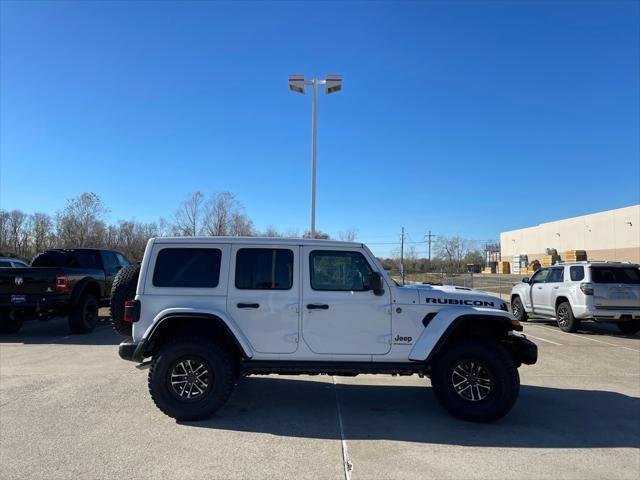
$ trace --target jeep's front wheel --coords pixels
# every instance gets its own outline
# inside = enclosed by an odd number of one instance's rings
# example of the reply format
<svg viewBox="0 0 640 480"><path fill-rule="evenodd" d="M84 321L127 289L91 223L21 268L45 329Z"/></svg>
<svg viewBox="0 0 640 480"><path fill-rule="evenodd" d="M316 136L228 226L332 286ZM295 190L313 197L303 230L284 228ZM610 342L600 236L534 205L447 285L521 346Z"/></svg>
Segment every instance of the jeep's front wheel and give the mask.
<svg viewBox="0 0 640 480"><path fill-rule="evenodd" d="M233 359L226 350L208 340L184 338L175 340L165 345L153 358L148 377L148 387L152 398L157 407L165 414L178 420L197 420L209 417L223 405L232 393L236 377Z"/></svg>
<svg viewBox="0 0 640 480"><path fill-rule="evenodd" d="M512 356L498 344L483 340L461 340L448 347L433 363L431 380L434 393L442 405L453 415L464 420L479 422L491 422L503 417L511 410L519 394L520 382L518 371Z"/></svg>

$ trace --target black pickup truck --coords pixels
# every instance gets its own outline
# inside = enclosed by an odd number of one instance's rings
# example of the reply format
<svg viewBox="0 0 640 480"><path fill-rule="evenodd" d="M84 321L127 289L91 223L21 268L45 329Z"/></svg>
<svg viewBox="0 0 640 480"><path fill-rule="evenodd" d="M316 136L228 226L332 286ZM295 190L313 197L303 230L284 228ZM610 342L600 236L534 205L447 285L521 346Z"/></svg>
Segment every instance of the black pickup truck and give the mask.
<svg viewBox="0 0 640 480"><path fill-rule="evenodd" d="M68 316L70 330L74 333L87 333L93 330L98 320L98 307L109 305L112 284L117 273L122 267L130 264L129 260L120 252L103 249L56 249L43 252L36 256L29 268L0 268L0 333L14 333L18 331L25 320L34 319L46 320L57 316Z"/></svg>

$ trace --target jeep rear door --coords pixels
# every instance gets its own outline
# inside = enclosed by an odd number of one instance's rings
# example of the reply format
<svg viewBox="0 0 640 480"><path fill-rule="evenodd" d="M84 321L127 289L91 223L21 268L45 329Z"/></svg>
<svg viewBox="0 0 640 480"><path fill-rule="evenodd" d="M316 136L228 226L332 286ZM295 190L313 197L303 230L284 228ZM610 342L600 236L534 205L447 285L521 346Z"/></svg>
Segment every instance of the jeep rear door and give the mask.
<svg viewBox="0 0 640 480"><path fill-rule="evenodd" d="M232 247L231 255L230 276L227 301L227 309L248 339L255 351L263 353L294 353L298 347L300 287L299 260L300 246L275 245L271 246L263 244L257 245L240 244Z"/></svg>
<svg viewBox="0 0 640 480"><path fill-rule="evenodd" d="M302 250L303 254L302 337L304 341L313 352L321 354L346 354L381 355L388 353L390 349L391 321L390 298L389 288L381 295L375 295L368 285L368 276L373 270L372 264L361 251L338 248L322 248L305 246Z"/></svg>

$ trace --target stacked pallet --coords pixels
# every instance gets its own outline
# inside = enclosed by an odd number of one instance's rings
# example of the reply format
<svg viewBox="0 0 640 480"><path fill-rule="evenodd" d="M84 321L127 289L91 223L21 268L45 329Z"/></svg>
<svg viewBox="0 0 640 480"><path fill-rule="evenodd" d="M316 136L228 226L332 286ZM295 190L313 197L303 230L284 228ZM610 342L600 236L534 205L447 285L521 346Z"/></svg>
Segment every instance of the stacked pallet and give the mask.
<svg viewBox="0 0 640 480"><path fill-rule="evenodd" d="M569 251L565 251L563 256L565 262L587 261L587 254L585 250L567 250Z"/></svg>
<svg viewBox="0 0 640 480"><path fill-rule="evenodd" d="M532 271L530 272L528 267L521 267L520 270L520 275L522 275L526 276L534 272Z"/></svg>
<svg viewBox="0 0 640 480"><path fill-rule="evenodd" d="M495 273L495 269L494 269L490 267L487 267L482 270L483 275L484 274L491 274Z"/></svg>
<svg viewBox="0 0 640 480"><path fill-rule="evenodd" d="M560 261L561 257L557 254L553 254L549 255L546 255L542 256L542 261L541 263L543 267L546 267L554 265L555 263Z"/></svg>
<svg viewBox="0 0 640 480"><path fill-rule="evenodd" d="M528 263L528 255L524 255L520 254L522 255L514 255L513 258L512 266L511 270L513 274L519 274L521 273L521 269L526 267Z"/></svg>
<svg viewBox="0 0 640 480"><path fill-rule="evenodd" d="M509 274L510 272L510 263L506 261L500 261L502 262L498 262L498 273L503 274Z"/></svg>

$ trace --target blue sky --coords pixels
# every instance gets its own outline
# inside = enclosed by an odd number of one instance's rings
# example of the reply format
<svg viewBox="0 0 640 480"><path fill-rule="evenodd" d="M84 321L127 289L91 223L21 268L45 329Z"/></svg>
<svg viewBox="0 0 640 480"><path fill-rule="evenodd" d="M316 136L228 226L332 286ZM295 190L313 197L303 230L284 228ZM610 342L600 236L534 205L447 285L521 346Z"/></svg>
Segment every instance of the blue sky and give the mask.
<svg viewBox="0 0 640 480"><path fill-rule="evenodd" d="M82 191L98 192L111 210L110 220L134 218L145 222L171 216L184 196L195 190L233 192L260 230L271 224L282 230L306 230L309 219L310 99L287 90L287 74L343 74L344 91L319 99L317 228L332 234L357 226L361 240L372 243L396 242L403 224L411 241L420 242L428 229L439 235L459 235L472 239L498 238L499 232L561 218L640 203L640 11L639 2L436 2L294 3L1 1L0 9L0 208L52 213ZM384 255L395 245L376 245L376 253Z"/></svg>

